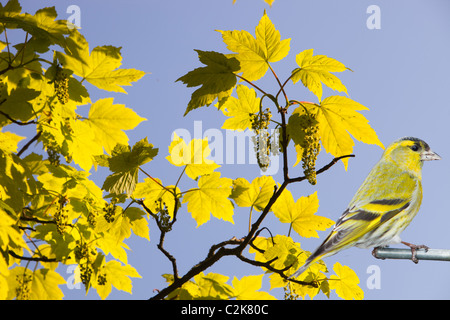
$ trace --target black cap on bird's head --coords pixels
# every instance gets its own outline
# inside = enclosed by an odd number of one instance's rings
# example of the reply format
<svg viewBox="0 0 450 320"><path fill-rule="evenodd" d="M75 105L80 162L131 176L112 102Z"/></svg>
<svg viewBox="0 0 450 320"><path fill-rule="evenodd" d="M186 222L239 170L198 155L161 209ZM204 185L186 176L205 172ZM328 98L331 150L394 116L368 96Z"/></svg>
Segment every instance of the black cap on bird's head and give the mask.
<svg viewBox="0 0 450 320"><path fill-rule="evenodd" d="M409 146L413 151L421 153L420 154L420 160L425 161L436 160L440 160L441 158L438 154L432 151L429 146L426 142L418 138L412 137L405 137L398 140L396 142L405 141L411 142Z"/></svg>

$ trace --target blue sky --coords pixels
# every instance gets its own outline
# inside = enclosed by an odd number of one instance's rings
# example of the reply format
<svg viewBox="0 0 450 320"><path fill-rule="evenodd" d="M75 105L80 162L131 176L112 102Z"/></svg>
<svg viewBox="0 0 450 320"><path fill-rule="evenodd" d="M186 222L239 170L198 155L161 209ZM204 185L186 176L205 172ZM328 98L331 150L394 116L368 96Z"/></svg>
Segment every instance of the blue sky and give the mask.
<svg viewBox="0 0 450 320"><path fill-rule="evenodd" d="M87 1L28 1L21 2L24 11L33 13L41 7L56 6L60 18L68 18L67 7L76 3L81 11L81 30L92 47L103 45L122 46L123 68L136 68L150 73L132 87L127 87L128 95L108 93L89 87L92 100L113 96L116 102L132 108L148 120L129 133L130 145L144 137L160 149L159 154L145 169L168 184L173 184L180 173L180 168L171 166L165 159L173 130L184 129L194 133L194 121L201 121L203 131L220 128L225 118L212 107L196 110L182 117L193 90L174 80L200 65L194 49L228 52L220 34L214 30L246 30L252 33L265 9L283 38L291 38L290 56L272 66L283 80L296 67L295 54L312 47L315 54L323 54L337 59L353 70L338 75L347 88L350 97L368 107L370 111L363 112L385 145L402 136L413 136L423 139L442 157L441 161L425 163L423 171L424 198L419 214L402 235L403 240L435 248L450 249L450 213L446 203L450 189L448 162L450 158L448 93L450 88L450 36L450 2L445 0L415 1L398 0L394 1L334 0L310 1L276 0L271 8L261 0L239 0L233 5L232 0L172 1ZM357 271L366 299L450 299L450 266L447 262L423 261L416 265L410 261L373 259L370 250L352 248L324 260L330 268L337 261ZM295 198L308 195L317 190L320 201L318 214L337 220L370 170L382 154L382 148L357 142L353 151L357 158L350 159L348 171L340 163L320 176L315 187L302 183L288 186ZM236 210L234 224L213 218L199 228L184 207L172 232L167 235L166 247L177 259L181 275L205 257L210 246L234 236L240 238L246 233L248 210ZM144 299L153 295L153 290L163 288L165 284L161 274L171 272L171 265L156 247L159 236L155 223L150 221L150 243L137 238L129 239L129 263L136 268L143 278L133 280L133 296L114 290L110 297L117 299ZM225 258L205 272L223 273L231 278L262 273L261 269L244 264L234 258ZM258 166L249 164L223 164L219 171L228 178L244 177L251 181L260 174ZM381 28L372 30L365 24L370 15L366 11L371 4L380 7ZM288 85L289 95L299 100L317 101L304 87ZM293 237L307 250L313 251L329 232L318 232L321 239ZM289 228L272 216L263 223L275 234L286 234ZM380 288L369 289L366 282L374 265L381 272ZM67 299L84 298L84 290L63 288ZM257 83L268 90L276 84L271 76ZM328 163L333 157L324 151L319 155L318 166ZM94 179L100 186L107 172L93 172ZM284 290L276 289L269 292L282 299ZM193 187L185 176L181 183L185 188ZM281 171L273 175L276 181L282 180ZM324 97L335 93L324 89ZM266 275L263 288L268 289L268 279ZM96 294L89 293L88 298L97 299ZM330 299L338 299L333 293Z"/></svg>

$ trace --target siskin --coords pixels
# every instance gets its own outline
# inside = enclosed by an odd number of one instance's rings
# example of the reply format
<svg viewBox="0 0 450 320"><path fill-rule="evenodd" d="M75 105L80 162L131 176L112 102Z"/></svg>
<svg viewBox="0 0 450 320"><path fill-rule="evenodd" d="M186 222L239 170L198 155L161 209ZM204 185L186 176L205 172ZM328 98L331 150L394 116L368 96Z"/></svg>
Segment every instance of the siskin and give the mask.
<svg viewBox="0 0 450 320"><path fill-rule="evenodd" d="M397 243L402 243L410 247L412 252L412 260L417 264L416 249L428 247L421 245L415 245L402 241L399 236L404 229L408 226L419 210L422 198L421 172L423 161L438 160L442 158L432 151L427 143L417 138L405 137L394 142L386 149L378 163L373 168L358 190L345 211L337 221L332 231L320 246L309 256L304 265L297 270L290 278L298 277L315 262L321 259L353 246L364 248L375 248Z"/></svg>

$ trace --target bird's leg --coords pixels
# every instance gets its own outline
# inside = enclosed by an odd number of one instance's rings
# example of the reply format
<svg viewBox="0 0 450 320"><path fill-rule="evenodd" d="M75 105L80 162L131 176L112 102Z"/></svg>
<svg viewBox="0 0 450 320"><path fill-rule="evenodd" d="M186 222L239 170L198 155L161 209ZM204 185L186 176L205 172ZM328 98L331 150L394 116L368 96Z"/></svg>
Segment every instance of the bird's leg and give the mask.
<svg viewBox="0 0 450 320"><path fill-rule="evenodd" d="M401 243L409 247L410 247L412 255L412 261L417 264L418 262L418 260L416 256L416 253L418 249L425 249L426 253L428 251L429 247L425 245L415 245L407 242L401 241Z"/></svg>

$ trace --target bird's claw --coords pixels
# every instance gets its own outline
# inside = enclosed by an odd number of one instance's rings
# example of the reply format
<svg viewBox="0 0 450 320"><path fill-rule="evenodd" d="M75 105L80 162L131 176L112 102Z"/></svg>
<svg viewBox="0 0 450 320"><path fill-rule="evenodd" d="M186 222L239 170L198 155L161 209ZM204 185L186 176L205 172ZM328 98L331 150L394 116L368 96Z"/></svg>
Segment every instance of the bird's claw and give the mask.
<svg viewBox="0 0 450 320"><path fill-rule="evenodd" d="M410 247L412 255L411 259L416 265L419 261L416 255L417 255L417 250L421 249L425 249L425 252L427 252L429 248L428 246L424 245L416 245L402 241L403 244L409 247Z"/></svg>

